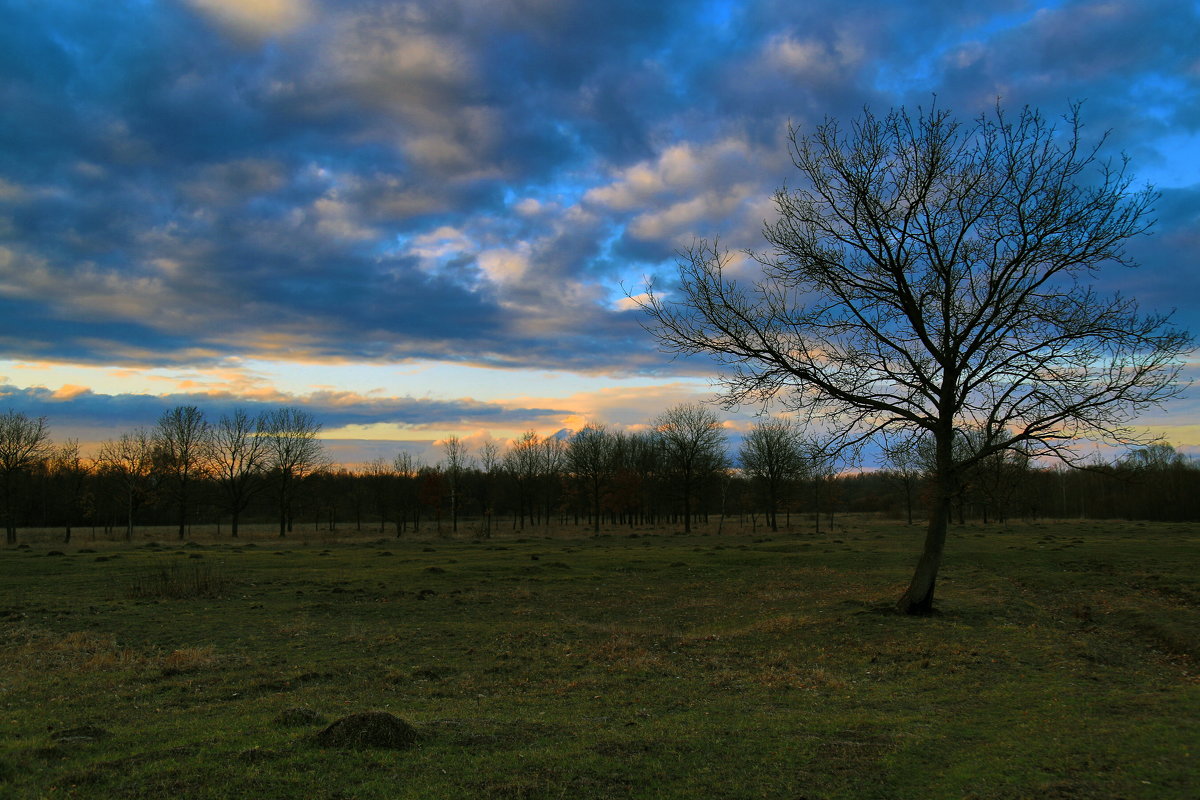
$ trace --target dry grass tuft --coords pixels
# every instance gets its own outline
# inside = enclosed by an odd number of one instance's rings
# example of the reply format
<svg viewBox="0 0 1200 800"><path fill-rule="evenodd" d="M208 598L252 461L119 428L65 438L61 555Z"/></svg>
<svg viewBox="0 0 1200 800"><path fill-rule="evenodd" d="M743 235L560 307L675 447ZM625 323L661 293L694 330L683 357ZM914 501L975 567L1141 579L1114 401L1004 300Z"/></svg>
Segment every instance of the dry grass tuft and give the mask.
<svg viewBox="0 0 1200 800"><path fill-rule="evenodd" d="M65 672L86 673L128 670L160 670L171 673L197 670L216 666L223 660L212 645L182 648L166 652L155 649L139 649L119 644L113 635L86 631L73 631L61 635L28 626L8 626L7 630L0 631L0 638L7 640L8 646L4 648L5 659L10 664L33 670L51 669Z"/></svg>

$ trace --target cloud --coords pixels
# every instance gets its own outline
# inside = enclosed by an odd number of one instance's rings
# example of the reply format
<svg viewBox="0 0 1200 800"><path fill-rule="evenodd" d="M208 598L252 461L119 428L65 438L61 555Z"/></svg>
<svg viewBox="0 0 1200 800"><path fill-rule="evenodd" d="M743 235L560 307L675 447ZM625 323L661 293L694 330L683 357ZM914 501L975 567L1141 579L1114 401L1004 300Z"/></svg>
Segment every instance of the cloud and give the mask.
<svg viewBox="0 0 1200 800"><path fill-rule="evenodd" d="M770 193L796 177L782 138L789 120L805 131L828 115L848 120L863 109L932 101L968 117L996 102L1037 104L1050 115L1083 98L1088 134L1113 129L1106 155L1129 151L1134 168L1165 187L1156 234L1130 245L1142 269L1101 274L1102 287L1127 291L1152 309L1180 305L1180 320L1197 328L1193 254L1200 169L1200 12L1169 0L1043 3L996 0L926 4L769 0L708 4L630 0L575 4L522 0L440 2L191 0L185 3L25 3L14 6L0 34L0 315L0 355L10 359L207 370L241 359L272 358L308 365L436 360L510 368L542 367L592 374L665 376L711 372L711 363L669 361L641 328L621 289L651 274L669 291L675 253L695 236L719 236L729 248L761 247L760 225L774 213ZM265 400L288 395L264 384L228 386L229 395ZM198 396L215 385L197 378Z"/></svg>
<svg viewBox="0 0 1200 800"><path fill-rule="evenodd" d="M310 18L311 10L308 0L186 0L191 5L238 34L260 37L288 33L302 25Z"/></svg>
<svg viewBox="0 0 1200 800"><path fill-rule="evenodd" d="M345 391L318 391L299 396L281 395L262 401L226 393L100 394L79 386L65 386L56 390L0 384L0 401L6 408L35 416L47 416L53 428L107 430L113 436L138 426L152 427L163 411L181 405L196 405L211 422L237 408L243 408L252 414L284 406L300 407L312 414L327 432L345 428L387 425L412 430L489 426L506 427L560 417L570 411L551 407L526 407L505 403L487 403L469 399L447 400L410 397L373 397Z"/></svg>

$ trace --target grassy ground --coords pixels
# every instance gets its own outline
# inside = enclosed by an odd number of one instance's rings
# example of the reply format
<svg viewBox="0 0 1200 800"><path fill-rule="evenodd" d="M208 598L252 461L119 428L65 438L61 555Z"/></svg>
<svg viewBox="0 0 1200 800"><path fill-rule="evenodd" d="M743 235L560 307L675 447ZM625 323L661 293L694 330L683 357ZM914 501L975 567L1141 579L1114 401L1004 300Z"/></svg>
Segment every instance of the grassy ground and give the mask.
<svg viewBox="0 0 1200 800"><path fill-rule="evenodd" d="M653 798L1194 798L1200 785L1200 687L1196 676L1200 645L1200 525L1063 522L953 529L939 592L940 615L919 620L888 614L916 559L919 529L850 519L834 533L686 535L616 529L598 537L506 533L484 542L435 538L334 540L311 532L288 540L110 544L41 542L0 551L0 797ZM404 751L320 748L313 737L323 724L279 718L293 708L310 708L328 723L352 711L389 710L417 727L417 746Z"/></svg>

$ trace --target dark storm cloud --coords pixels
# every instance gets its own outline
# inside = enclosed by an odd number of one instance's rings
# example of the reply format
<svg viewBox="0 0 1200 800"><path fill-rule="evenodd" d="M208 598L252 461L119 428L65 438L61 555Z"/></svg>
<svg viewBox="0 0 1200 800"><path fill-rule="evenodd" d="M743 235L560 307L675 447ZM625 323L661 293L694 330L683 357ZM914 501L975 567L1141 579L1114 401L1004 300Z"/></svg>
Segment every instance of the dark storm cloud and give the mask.
<svg viewBox="0 0 1200 800"><path fill-rule="evenodd" d="M1085 116L1096 131L1113 127L1112 146L1157 169L1176 161L1163 136L1195 137L1199 121L1196 7L1173 2L1028 3L720 2L279 2L275 16L230 0L152 3L24 3L8 9L0 43L0 301L6 306L0 352L5 357L136 364L195 363L235 355L302 360L431 358L500 365L622 372L655 371L665 366L631 311L617 311L621 281L669 269L675 253L695 236L721 234L733 247L754 246L772 190L791 175L781 136L787 119L800 125L899 102L943 104L973 114L996 100L1037 103L1055 115L1071 100L1086 100ZM1145 268L1129 286L1151 298L1194 243L1196 154L1185 160L1194 177L1165 198L1158 236L1136 246Z"/></svg>

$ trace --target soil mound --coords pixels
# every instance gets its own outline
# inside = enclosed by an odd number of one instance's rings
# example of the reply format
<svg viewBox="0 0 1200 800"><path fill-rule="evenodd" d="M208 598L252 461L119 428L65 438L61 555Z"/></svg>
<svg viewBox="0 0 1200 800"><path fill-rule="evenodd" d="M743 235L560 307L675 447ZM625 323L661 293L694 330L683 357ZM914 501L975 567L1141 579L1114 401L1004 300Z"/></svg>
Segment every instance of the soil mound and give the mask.
<svg viewBox="0 0 1200 800"><path fill-rule="evenodd" d="M323 747L354 749L379 748L392 749L405 749L412 746L416 739L416 730L405 721L387 712L374 711L354 714L338 720L316 734L316 742Z"/></svg>

